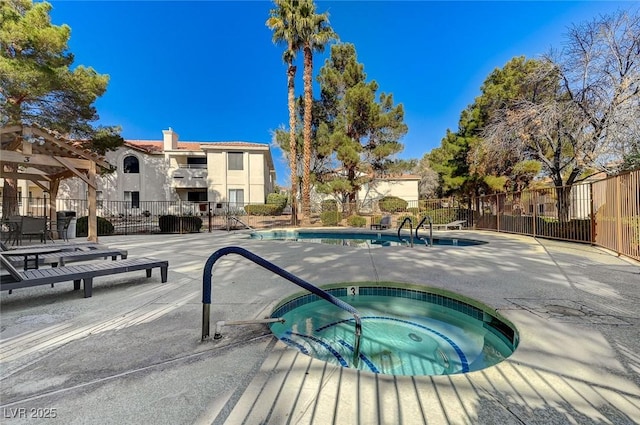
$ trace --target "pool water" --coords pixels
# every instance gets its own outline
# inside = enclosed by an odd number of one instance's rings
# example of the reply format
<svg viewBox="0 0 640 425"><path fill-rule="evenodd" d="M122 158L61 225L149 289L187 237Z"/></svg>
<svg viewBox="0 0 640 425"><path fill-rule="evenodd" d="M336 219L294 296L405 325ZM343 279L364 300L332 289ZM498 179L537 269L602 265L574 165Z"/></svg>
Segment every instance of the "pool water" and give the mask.
<svg viewBox="0 0 640 425"><path fill-rule="evenodd" d="M497 323L494 317L489 317L482 311L464 303L456 302L455 308L445 306L455 300L435 295L430 299L441 301L443 305L423 300L430 298L426 294L418 299L380 295L337 296L360 311L362 330L360 357L357 368L377 373L400 375L440 375L464 373L482 369L497 364L513 353L517 340L514 331L504 326L493 327L490 323ZM285 343L312 357L345 367L353 367L354 320L352 315L323 300L304 303L295 301L289 303L292 308L280 307L272 317L283 317L286 322L271 325L272 332Z"/></svg>
<svg viewBox="0 0 640 425"><path fill-rule="evenodd" d="M370 247L404 246L410 244L410 239L409 235L405 233L401 234L401 239L395 234L379 232L341 232L319 231L261 231L250 234L252 239L269 240L276 240L299 241L346 246L372 248ZM469 246L484 244L487 242L463 238L441 237L433 237L433 245ZM427 232L419 232L420 239L413 238L414 245L429 245L429 238Z"/></svg>

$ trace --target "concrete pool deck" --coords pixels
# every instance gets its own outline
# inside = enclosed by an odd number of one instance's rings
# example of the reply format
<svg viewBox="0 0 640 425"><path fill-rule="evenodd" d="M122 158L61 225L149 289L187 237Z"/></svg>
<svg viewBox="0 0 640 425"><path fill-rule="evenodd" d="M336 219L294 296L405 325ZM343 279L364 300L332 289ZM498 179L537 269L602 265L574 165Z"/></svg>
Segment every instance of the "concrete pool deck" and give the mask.
<svg viewBox="0 0 640 425"><path fill-rule="evenodd" d="M4 424L31 423L40 416L43 423L82 424L388 424L640 424L640 264L596 247L520 236L474 231L445 231L436 235L465 237L490 242L479 246L391 247L362 248L295 242L249 240L246 234L221 232L180 235L120 236L100 237L100 243L128 250L130 258L145 256L169 260L169 280L163 285L156 270L149 280L140 272L95 279L92 298L86 298L69 283L16 290L0 293L0 421ZM201 342L202 274L206 259L218 248L240 245L317 286L337 282L389 281L414 283L453 291L488 304L517 326L521 344L511 357L493 368L461 375L422 377L387 376L331 366L297 352L273 338L264 324L223 328L223 339ZM229 254L215 265L213 275L212 332L217 320L242 320L267 316L279 301L301 289L239 256Z"/></svg>

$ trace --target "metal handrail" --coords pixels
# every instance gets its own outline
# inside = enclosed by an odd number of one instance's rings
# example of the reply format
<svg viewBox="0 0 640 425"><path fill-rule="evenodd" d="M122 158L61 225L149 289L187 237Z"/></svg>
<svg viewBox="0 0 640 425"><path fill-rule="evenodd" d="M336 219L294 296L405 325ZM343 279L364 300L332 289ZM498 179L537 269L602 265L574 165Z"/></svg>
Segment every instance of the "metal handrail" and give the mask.
<svg viewBox="0 0 640 425"><path fill-rule="evenodd" d="M229 221L232 220L233 220L240 224L244 226L249 230L254 230L254 228L253 228L235 216L228 216L227 219L227 231L230 231Z"/></svg>
<svg viewBox="0 0 640 425"><path fill-rule="evenodd" d="M410 238L410 245L413 249L413 232L412 221L410 217L405 217L398 229L398 239L401 241L405 240L401 238L400 233L402 228L407 221L409 222L410 230L409 234Z"/></svg>
<svg viewBox="0 0 640 425"><path fill-rule="evenodd" d="M432 218L429 216L425 216L420 222L416 228L415 233L415 237L420 240L421 239L418 235L418 230L424 223L428 218L429 224L429 244L432 248L433 244L433 227Z"/></svg>
<svg viewBox="0 0 640 425"><path fill-rule="evenodd" d="M202 300L203 304L202 321L202 341L206 340L210 334L210 312L212 289L212 269L216 261L223 256L230 254L238 254L270 271L311 292L323 299L352 314L355 322L354 360L353 358L354 367L358 368L360 348L360 341L362 330L360 314L355 308L325 291L301 279L287 271L243 248L235 246L228 246L220 249L214 252L206 261L203 272L203 296Z"/></svg>

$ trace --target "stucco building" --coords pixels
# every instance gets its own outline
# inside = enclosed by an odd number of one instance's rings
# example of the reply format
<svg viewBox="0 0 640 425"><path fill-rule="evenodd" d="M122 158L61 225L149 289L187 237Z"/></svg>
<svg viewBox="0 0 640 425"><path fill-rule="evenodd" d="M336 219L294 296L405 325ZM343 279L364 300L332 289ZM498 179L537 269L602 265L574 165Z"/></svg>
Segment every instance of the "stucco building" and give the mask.
<svg viewBox="0 0 640 425"><path fill-rule="evenodd" d="M116 167L118 171L98 177L98 205L106 205L110 201L126 201L128 209L144 209L142 204L149 201L180 201L226 203L242 206L248 203L265 204L266 196L273 191L276 177L269 144L242 142L181 142L175 130L163 130L163 140L127 140L123 146L105 155L106 160ZM84 183L78 179L70 179L61 183L60 196L69 199L85 199Z"/></svg>

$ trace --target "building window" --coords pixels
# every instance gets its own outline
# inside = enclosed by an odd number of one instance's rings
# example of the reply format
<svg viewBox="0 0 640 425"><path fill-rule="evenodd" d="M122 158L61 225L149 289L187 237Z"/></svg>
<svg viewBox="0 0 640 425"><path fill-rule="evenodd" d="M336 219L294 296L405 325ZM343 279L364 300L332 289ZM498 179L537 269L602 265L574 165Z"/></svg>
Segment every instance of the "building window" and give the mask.
<svg viewBox="0 0 640 425"><path fill-rule="evenodd" d="M187 168L202 169L206 169L207 167L207 158L205 157L188 157L187 160Z"/></svg>
<svg viewBox="0 0 640 425"><path fill-rule="evenodd" d="M127 208L139 208L140 199L139 198L139 192L137 191L125 191L124 194L124 199L127 204Z"/></svg>
<svg viewBox="0 0 640 425"><path fill-rule="evenodd" d="M103 206L103 192L97 190L96 193L96 207L98 208L102 208ZM89 190L85 191L85 199L88 200L89 200Z"/></svg>
<svg viewBox="0 0 640 425"><path fill-rule="evenodd" d="M228 155L228 170L243 170L243 156L244 156L242 152L229 152Z"/></svg>
<svg viewBox="0 0 640 425"><path fill-rule="evenodd" d="M123 167L124 173L133 173L138 174L139 172L139 162L137 157L133 156L129 156L125 157L123 163Z"/></svg>
<svg viewBox="0 0 640 425"><path fill-rule="evenodd" d="M229 192L228 200L229 198L229 207L241 208L244 207L244 190L242 189L229 189L228 194Z"/></svg>
<svg viewBox="0 0 640 425"><path fill-rule="evenodd" d="M192 191L187 193L187 200L191 202L206 202L207 200L207 192L205 191Z"/></svg>

